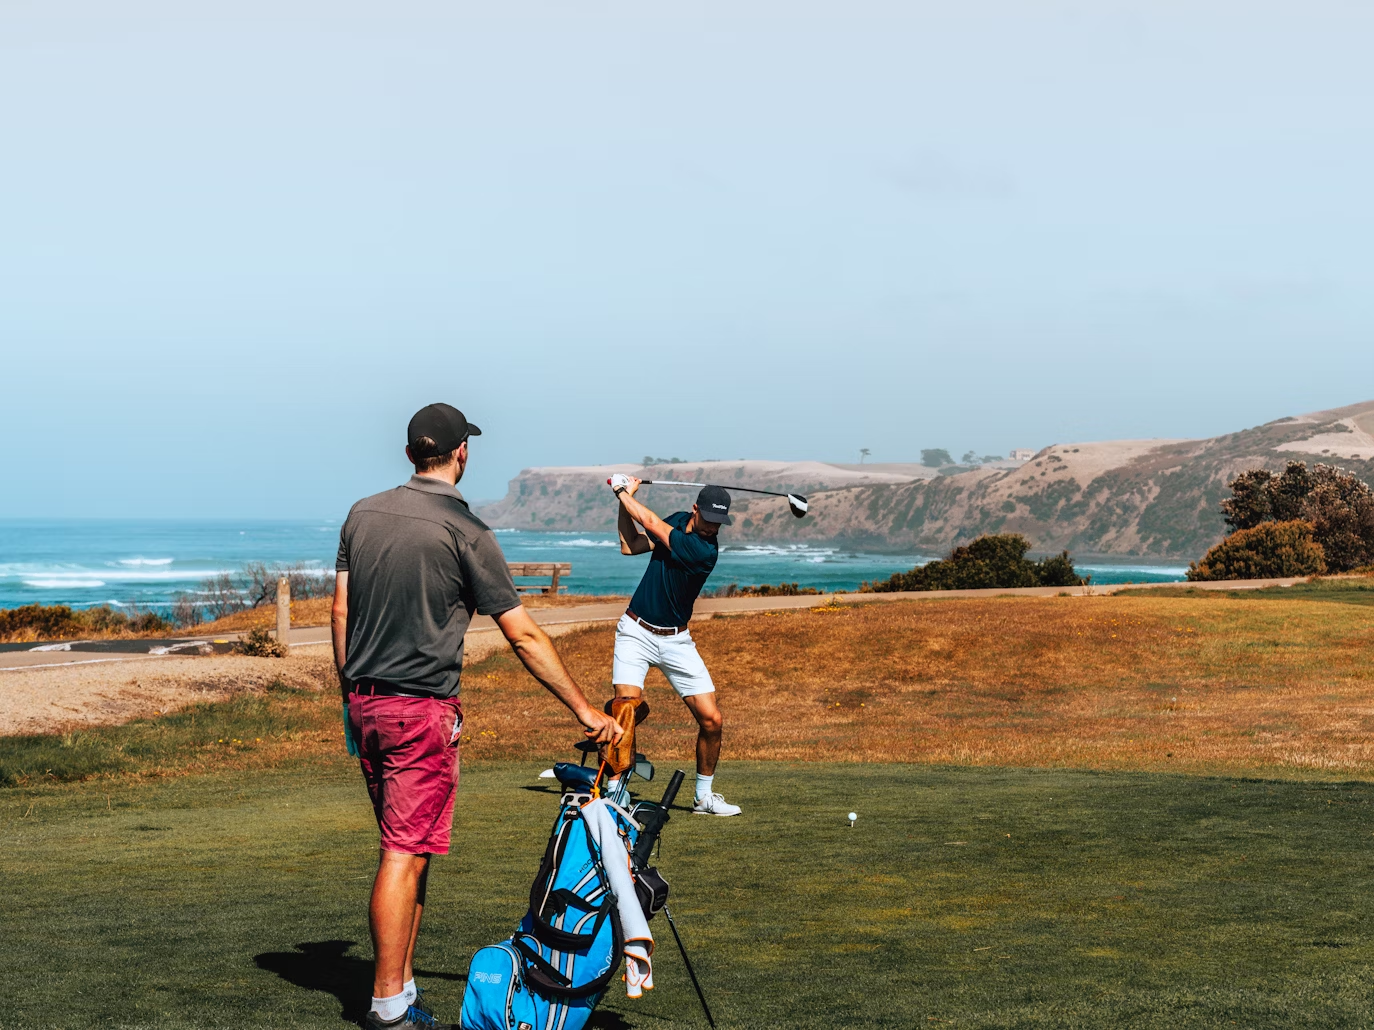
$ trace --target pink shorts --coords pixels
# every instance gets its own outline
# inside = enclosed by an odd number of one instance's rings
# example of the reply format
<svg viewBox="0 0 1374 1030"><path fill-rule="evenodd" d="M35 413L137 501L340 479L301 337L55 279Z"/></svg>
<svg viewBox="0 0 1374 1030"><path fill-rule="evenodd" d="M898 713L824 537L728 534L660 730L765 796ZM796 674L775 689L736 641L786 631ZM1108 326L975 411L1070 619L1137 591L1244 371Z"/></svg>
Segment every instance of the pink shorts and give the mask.
<svg viewBox="0 0 1374 1030"><path fill-rule="evenodd" d="M453 811L459 772L459 738L462 722L460 699L377 696L354 693L349 696L349 715L360 750L360 762L379 826L382 850L406 854L447 854L450 846Z"/></svg>

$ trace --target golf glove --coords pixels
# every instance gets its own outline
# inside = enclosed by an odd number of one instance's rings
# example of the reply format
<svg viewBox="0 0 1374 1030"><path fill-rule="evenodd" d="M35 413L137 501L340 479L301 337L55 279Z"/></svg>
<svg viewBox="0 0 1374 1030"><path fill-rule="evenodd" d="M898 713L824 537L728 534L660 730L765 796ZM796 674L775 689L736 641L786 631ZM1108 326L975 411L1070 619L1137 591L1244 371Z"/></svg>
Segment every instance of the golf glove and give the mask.
<svg viewBox="0 0 1374 1030"><path fill-rule="evenodd" d="M624 474L613 474L610 478L610 485L613 492L617 492L623 488L628 488L630 485L630 480L628 476Z"/></svg>
<svg viewBox="0 0 1374 1030"><path fill-rule="evenodd" d="M347 752L351 757L359 757L360 753L359 747L354 735L353 730L349 716L349 704L346 700L343 704L343 715L344 733Z"/></svg>

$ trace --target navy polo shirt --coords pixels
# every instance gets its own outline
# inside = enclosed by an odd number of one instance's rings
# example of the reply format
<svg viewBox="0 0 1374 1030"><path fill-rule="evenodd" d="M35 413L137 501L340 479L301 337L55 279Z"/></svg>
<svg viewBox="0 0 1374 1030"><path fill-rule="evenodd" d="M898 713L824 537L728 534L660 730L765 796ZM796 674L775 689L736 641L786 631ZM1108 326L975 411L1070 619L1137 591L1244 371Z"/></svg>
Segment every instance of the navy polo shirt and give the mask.
<svg viewBox="0 0 1374 1030"><path fill-rule="evenodd" d="M694 603L717 562L719 550L718 540L685 531L692 514L678 511L662 520L671 527L668 547L655 538L650 562L630 603L630 608L644 621L660 627L686 626L691 619Z"/></svg>

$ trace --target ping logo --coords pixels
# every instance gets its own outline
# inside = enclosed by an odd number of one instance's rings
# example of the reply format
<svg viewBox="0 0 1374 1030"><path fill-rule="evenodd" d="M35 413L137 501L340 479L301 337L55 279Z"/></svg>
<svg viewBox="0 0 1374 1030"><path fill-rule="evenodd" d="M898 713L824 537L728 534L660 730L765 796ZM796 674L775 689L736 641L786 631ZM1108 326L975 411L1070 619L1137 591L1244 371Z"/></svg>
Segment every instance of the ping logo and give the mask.
<svg viewBox="0 0 1374 1030"><path fill-rule="evenodd" d="M472 974L472 978L477 982L497 985L501 983L503 979L503 974L479 971Z"/></svg>

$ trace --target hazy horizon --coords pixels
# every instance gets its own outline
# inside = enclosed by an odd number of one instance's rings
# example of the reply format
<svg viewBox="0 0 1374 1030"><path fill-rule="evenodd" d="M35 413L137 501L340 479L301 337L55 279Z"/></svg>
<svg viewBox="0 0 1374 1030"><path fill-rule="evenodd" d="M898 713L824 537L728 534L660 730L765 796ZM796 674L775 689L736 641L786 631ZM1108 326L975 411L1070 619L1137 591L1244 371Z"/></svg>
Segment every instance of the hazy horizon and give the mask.
<svg viewBox="0 0 1374 1030"><path fill-rule="evenodd" d="M781 4L650 10L628 3L397 4L131 1L116 8L86 0L15 1L0 11L0 71L8 153L0 169L0 332L7 386L0 410L0 517L339 517L355 499L404 479L404 424L419 405L446 399L481 426L463 492L495 500L523 466L636 461L643 455L855 462L917 460L923 447L984 454L1099 439L1215 436L1286 416L1374 399L1373 249L1374 67L1365 56L1374 13L1350 3L1163 3Z"/></svg>

